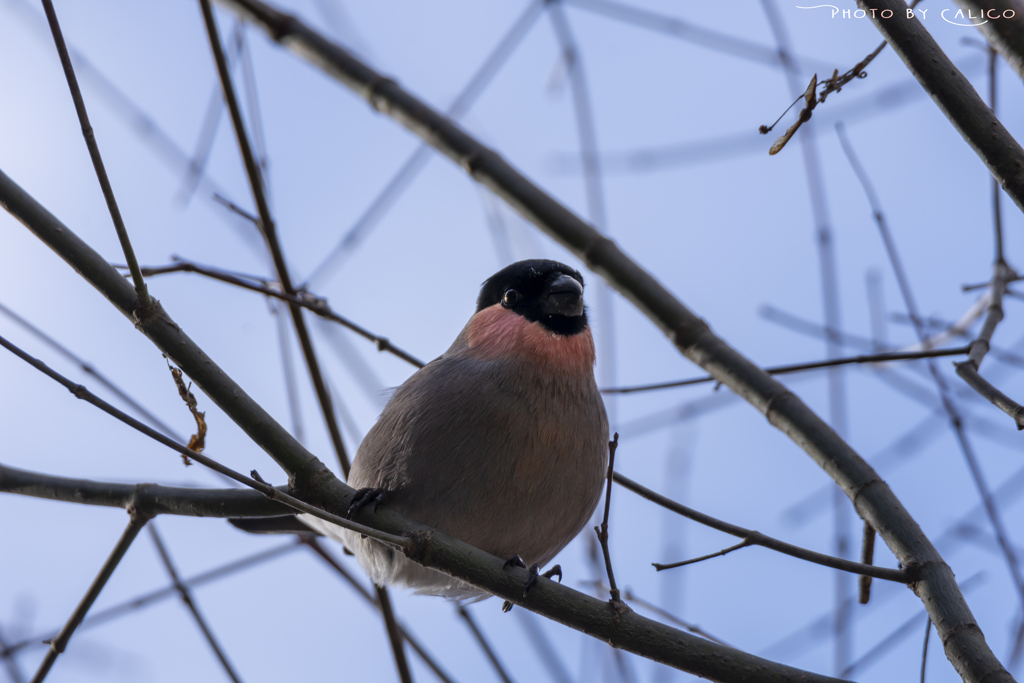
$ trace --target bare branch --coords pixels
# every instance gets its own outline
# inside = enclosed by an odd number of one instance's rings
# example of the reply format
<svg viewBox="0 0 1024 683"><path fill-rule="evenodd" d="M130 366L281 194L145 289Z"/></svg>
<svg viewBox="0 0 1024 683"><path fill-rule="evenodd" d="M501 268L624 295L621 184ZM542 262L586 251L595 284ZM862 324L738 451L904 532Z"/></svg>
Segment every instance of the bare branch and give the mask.
<svg viewBox="0 0 1024 683"><path fill-rule="evenodd" d="M285 544L235 560L185 580L184 584L193 588L255 566L295 550L301 546L296 541ZM82 630L105 623L174 595L176 591L174 585L142 594L103 610L93 611L82 622L78 630ZM47 636L31 636L14 643L5 648L0 649L0 656L8 656L25 649L29 649L42 645L44 637L48 641L56 637L58 633L54 632Z"/></svg>
<svg viewBox="0 0 1024 683"><path fill-rule="evenodd" d="M872 565L874 556L875 531L869 523L865 522L863 526L861 563L867 565ZM872 577L864 575L861 575L859 585L859 604L868 604L870 597L870 593Z"/></svg>
<svg viewBox="0 0 1024 683"><path fill-rule="evenodd" d="M208 643L230 679L235 683L240 683L240 679L214 635L206 621L199 611L194 601L189 588L181 581L162 540L156 529L155 524L150 524L149 530L160 557L182 601L189 610Z"/></svg>
<svg viewBox="0 0 1024 683"><path fill-rule="evenodd" d="M751 42L740 38L702 27L678 18L652 12L636 7L609 0L568 0L570 4L582 10L607 17L617 21L674 37L719 52L750 60L762 65L767 64L778 67L786 66L777 51L769 46ZM818 66L825 68L825 62L819 62ZM802 63L813 61L808 59L801 59Z"/></svg>
<svg viewBox="0 0 1024 683"><path fill-rule="evenodd" d="M168 435L177 440L182 440L175 430L135 400L111 380L97 370L92 364L75 354L71 350L48 335L28 321L0 303L0 312L9 318L62 355L78 365L83 372L91 376L148 421Z"/></svg>
<svg viewBox="0 0 1024 683"><path fill-rule="evenodd" d="M956 0L964 10L971 10L972 16L997 16L999 20L992 20L976 23L977 27L984 35L993 49L1001 55L1020 78L1024 80L1024 4L1019 0Z"/></svg>
<svg viewBox="0 0 1024 683"><path fill-rule="evenodd" d="M695 558L669 564L653 563L651 564L659 571L685 566L697 563L717 557L723 556L739 549L753 545L751 539L745 538L739 543L716 552Z"/></svg>
<svg viewBox="0 0 1024 683"><path fill-rule="evenodd" d="M488 641L465 606L459 605L456 612L463 618L475 639L485 654L500 679L505 683L514 683L510 677Z"/></svg>
<svg viewBox="0 0 1024 683"><path fill-rule="evenodd" d="M319 542L314 535L299 537L301 541L309 547L331 567L363 598L379 610L381 605L362 584L345 569ZM441 668L439 664L408 631L399 622L398 627L404 639L410 646L434 672L443 683L454 683L449 674Z"/></svg>
<svg viewBox="0 0 1024 683"><path fill-rule="evenodd" d="M605 495L605 505L603 519L601 525L595 528L603 553L609 584L612 603L621 603L620 594L615 581L610 555L608 540L608 523L610 511L610 503L614 470L614 462L618 444L618 433L616 432L613 438L609 443L609 461L606 479L607 483Z"/></svg>
<svg viewBox="0 0 1024 683"><path fill-rule="evenodd" d="M758 545L803 560L840 570L900 583L909 583L916 580L914 572L906 569L889 569L855 562L830 556L789 544L754 531L717 519L662 496L619 473L614 473L615 482L645 498L665 508L699 523L745 540L744 542L724 551L684 563L691 563L709 557L714 557L748 545Z"/></svg>
<svg viewBox="0 0 1024 683"><path fill-rule="evenodd" d="M404 683L412 683L412 678L404 651L404 635L397 623L387 587L375 586L380 610L384 620L386 630L400 680Z"/></svg>
<svg viewBox="0 0 1024 683"><path fill-rule="evenodd" d="M1024 210L1024 151L980 97L971 84L946 55L918 19L906 17L907 6L902 0L858 0L858 5L865 10L879 31L893 48L957 130L971 146L1018 207ZM941 622L933 618L938 629Z"/></svg>
<svg viewBox="0 0 1024 683"><path fill-rule="evenodd" d="M151 305L151 300L118 206L88 116L85 105L53 5L51 0L41 0L48 21L82 129L83 135L100 185L119 240L132 276L140 306L145 309Z"/></svg>
<svg viewBox="0 0 1024 683"><path fill-rule="evenodd" d="M380 352L388 352L418 368L422 367L426 364L409 353L394 345L385 337L379 336L333 311L326 300L303 291L295 294L288 294L266 284L259 284L249 281L256 278L229 273L222 270L196 264L188 261L180 260L171 265L159 267L142 267L144 275L151 276L178 272L199 274L210 278L279 299L305 308L323 318L337 323L374 343Z"/></svg>
<svg viewBox="0 0 1024 683"><path fill-rule="evenodd" d="M296 291L293 286L266 199L264 181L251 148L221 43L210 0L200 0L203 17L226 102L231 118L260 221L260 226L267 243L281 286L285 293L295 295ZM329 435L344 476L348 476L350 464L337 422L330 394L328 390L300 307L294 304L289 304L293 322Z"/></svg>
<svg viewBox="0 0 1024 683"><path fill-rule="evenodd" d="M60 654L64 652L72 636L103 589L134 540L150 518L147 512L133 507L129 509L130 521L125 530L95 579L65 625L57 636L48 643L49 648L44 658L31 683L42 683Z"/></svg>
<svg viewBox="0 0 1024 683"><path fill-rule="evenodd" d="M235 517L273 517L291 513L291 508L269 499L259 492L248 489L212 489L171 487L154 484L123 484L59 477L13 468L0 463L0 491L39 498L81 504L128 509L136 500L145 500L145 506L153 515L168 514L172 515L222 518Z"/></svg>
<svg viewBox="0 0 1024 683"><path fill-rule="evenodd" d="M970 345L948 349L908 352L891 352L865 355L804 363L767 367L762 370L770 375L789 374L809 370L834 367L852 364L877 363L892 361L913 360L934 357L965 355L970 351ZM600 389L604 393L613 393L624 394L705 383L717 381L711 376L662 383L616 388Z"/></svg>

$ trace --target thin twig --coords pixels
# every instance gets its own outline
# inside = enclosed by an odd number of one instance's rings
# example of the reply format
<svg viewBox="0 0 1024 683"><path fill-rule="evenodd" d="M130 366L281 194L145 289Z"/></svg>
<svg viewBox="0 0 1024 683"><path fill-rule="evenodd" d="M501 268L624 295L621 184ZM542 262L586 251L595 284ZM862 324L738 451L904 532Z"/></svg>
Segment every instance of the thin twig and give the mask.
<svg viewBox="0 0 1024 683"><path fill-rule="evenodd" d="M869 522L864 522L863 528L862 543L861 563L867 565L872 565L874 556L875 531ZM872 577L863 575L859 579L859 603L865 605L869 602L870 596Z"/></svg>
<svg viewBox="0 0 1024 683"><path fill-rule="evenodd" d="M412 683L412 678L404 650L404 636L397 622L387 589L382 586L374 586L391 648L393 657L402 683Z"/></svg>
<svg viewBox="0 0 1024 683"><path fill-rule="evenodd" d="M92 377L153 425L176 440L183 441L182 437L170 426L148 410L124 391L111 380L101 373L90 363L74 353L68 348L61 344L28 321L0 303L0 312L68 359L75 363L83 372Z"/></svg>
<svg viewBox="0 0 1024 683"><path fill-rule="evenodd" d="M539 659L547 668L550 676L554 683L573 683L574 677L570 674L556 649L559 641L552 642L543 631L541 623L533 613L526 610L513 610L527 638L536 649Z"/></svg>
<svg viewBox="0 0 1024 683"><path fill-rule="evenodd" d="M193 154L189 160L185 176L178 194L179 200L182 204L187 205L203 177L206 165L213 147L223 107L223 95L218 81L212 92ZM242 48L244 23L239 20L236 24L232 37L229 43L230 47L227 56L228 68L232 68Z"/></svg>
<svg viewBox="0 0 1024 683"><path fill-rule="evenodd" d="M185 447L121 411L98 397L82 385L75 384L0 336L0 345L65 387L76 397L93 405L131 427L179 453L188 457L235 480L261 492L267 497L296 510L316 516L345 528L400 548L409 549L413 544L411 539L380 531L327 512L300 500L268 484L253 470L253 478L242 475L202 454Z"/></svg>
<svg viewBox="0 0 1024 683"><path fill-rule="evenodd" d="M146 511L135 508L129 509L130 521L122 535L84 596L59 634L48 643L49 648L44 658L31 683L42 683L58 657L66 648L72 636L103 589L134 540L150 518Z"/></svg>
<svg viewBox="0 0 1024 683"><path fill-rule="evenodd" d="M602 550L609 583L609 589L611 596L611 601L617 605L621 604L620 592L616 585L610 555L608 539L608 525L610 510L610 503L614 470L614 461L618 443L618 433L616 432L613 438L609 443L609 463L606 478L607 482L604 513L601 525L595 528Z"/></svg>
<svg viewBox="0 0 1024 683"><path fill-rule="evenodd" d="M755 531L726 522L697 511L665 497L616 472L613 477L615 482L645 498L665 508L706 526L743 539L743 543L731 548L730 551L748 545L758 545L803 560L848 572L906 584L914 579L913 574L905 569L891 569L868 565L841 558L837 558L786 543Z"/></svg>
<svg viewBox="0 0 1024 683"><path fill-rule="evenodd" d="M231 118L260 221L260 225L273 261L281 287L287 295L295 295L296 291L292 283L269 209L262 175L253 154L224 54L210 0L199 0L207 33L216 64L225 99ZM289 303L292 319L330 438L344 476L348 476L350 464L335 416L332 399L326 385L300 306Z"/></svg>
<svg viewBox="0 0 1024 683"><path fill-rule="evenodd" d="M628 24L666 35L716 51L756 62L761 65L785 66L777 51L769 46L751 42L735 36L722 33L694 24L678 18L652 12L633 6L607 0L569 0L570 4L585 11L610 18L624 24ZM826 62L818 62L823 69ZM806 62L812 60L800 60Z"/></svg>
<svg viewBox="0 0 1024 683"><path fill-rule="evenodd" d="M308 546L345 580L349 583L353 589L376 609L380 609L381 605L365 587L334 558L322 545L314 535L300 537L301 542ZM443 683L454 683L450 676L419 642L400 622L398 627L404 639Z"/></svg>
<svg viewBox="0 0 1024 683"><path fill-rule="evenodd" d="M948 349L906 352L891 352L860 355L851 357L795 364L768 367L763 370L770 375L787 374L817 369L834 367L852 364L877 363L892 361L912 360L935 357L965 355L970 351L970 345ZM717 381L713 376L702 377L663 383L600 389L604 393L625 394L706 383Z"/></svg>
<svg viewBox="0 0 1024 683"><path fill-rule="evenodd" d="M668 569L676 568L693 564L717 557L723 556L739 549L753 545L749 539L744 539L739 543L716 552L695 558L668 564L656 563L652 563L658 572Z"/></svg>
<svg viewBox="0 0 1024 683"><path fill-rule="evenodd" d="M181 581L168 552L154 524L150 524L149 530L160 557L182 601L189 610L208 643L230 679L236 683L240 683L240 679L205 620L199 611L194 601L189 588Z"/></svg>
<svg viewBox="0 0 1024 683"><path fill-rule="evenodd" d="M488 641L465 606L459 605L456 612L463 618L475 639L492 665L501 680L505 683L513 683L512 679L507 672Z"/></svg>
<svg viewBox="0 0 1024 683"><path fill-rule="evenodd" d="M232 561L183 581L184 585L193 588L225 577L296 550L300 545L296 542L289 543L236 560ZM103 624L172 596L177 592L176 586L173 585L134 597L106 609L92 612L82 622L78 630L82 630ZM52 632L46 635L33 635L12 644L0 654L4 656L26 649L31 649L41 645L57 636L57 632Z"/></svg>
<svg viewBox="0 0 1024 683"><path fill-rule="evenodd" d="M1004 245L1001 215L1001 189L997 180L992 177L991 182L992 186L993 216L995 251L994 263L1005 263L1004 254ZM997 110L997 76L998 52L990 46L989 51L989 106L994 115Z"/></svg>
<svg viewBox="0 0 1024 683"><path fill-rule="evenodd" d="M182 260L178 260L175 264L159 267L144 267L143 272L150 276L179 272L197 274L285 301L305 308L323 318L337 323L374 343L379 351L390 353L418 368L424 367L425 363L393 344L385 337L379 336L333 311L325 299L303 292L289 294L266 284L257 284L248 280L264 281L258 278L236 274Z"/></svg>
<svg viewBox="0 0 1024 683"><path fill-rule="evenodd" d="M24 678L12 651L5 638L0 633L0 658L3 659L12 683L24 683Z"/></svg>
<svg viewBox="0 0 1024 683"><path fill-rule="evenodd" d="M920 678L920 683L925 683L926 679L926 668L928 648L932 623L930 618L927 619L922 650L922 656Z"/></svg>
<svg viewBox="0 0 1024 683"><path fill-rule="evenodd" d="M74 103L88 150L110 214L134 283L139 308L144 311L151 306L151 300L118 206L88 116L85 105L55 11L51 0L41 0L47 18Z"/></svg>

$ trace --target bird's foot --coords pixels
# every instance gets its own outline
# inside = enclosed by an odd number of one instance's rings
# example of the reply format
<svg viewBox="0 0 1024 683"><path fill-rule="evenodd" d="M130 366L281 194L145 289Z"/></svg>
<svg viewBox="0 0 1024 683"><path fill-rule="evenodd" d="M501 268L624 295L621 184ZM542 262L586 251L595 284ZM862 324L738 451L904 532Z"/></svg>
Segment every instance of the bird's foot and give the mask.
<svg viewBox="0 0 1024 683"><path fill-rule="evenodd" d="M380 505L386 501L387 497L387 491L382 488L363 488L358 490L351 503L346 514L346 518L351 519L355 513L372 503L373 505L373 512L375 513Z"/></svg>
<svg viewBox="0 0 1024 683"><path fill-rule="evenodd" d="M554 565L551 569L541 574L539 564L533 564L529 569L529 576L523 592L523 597L525 597L536 582L539 576L549 579L557 575L560 584L562 577L562 571L559 565ZM516 566L524 568L527 566L519 555L515 555L507 560L503 566L506 570L509 566ZM511 602L507 600L503 602L502 611L507 612L511 610L513 606Z"/></svg>

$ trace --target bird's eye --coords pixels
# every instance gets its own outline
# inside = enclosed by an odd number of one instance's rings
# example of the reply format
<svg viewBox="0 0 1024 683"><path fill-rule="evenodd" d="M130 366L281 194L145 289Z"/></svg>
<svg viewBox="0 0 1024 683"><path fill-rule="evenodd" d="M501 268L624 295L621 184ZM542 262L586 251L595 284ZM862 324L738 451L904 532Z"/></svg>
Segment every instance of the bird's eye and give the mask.
<svg viewBox="0 0 1024 683"><path fill-rule="evenodd" d="M507 308L513 307L520 301L521 297L520 293L514 289L510 289L505 292L502 301L502 305Z"/></svg>

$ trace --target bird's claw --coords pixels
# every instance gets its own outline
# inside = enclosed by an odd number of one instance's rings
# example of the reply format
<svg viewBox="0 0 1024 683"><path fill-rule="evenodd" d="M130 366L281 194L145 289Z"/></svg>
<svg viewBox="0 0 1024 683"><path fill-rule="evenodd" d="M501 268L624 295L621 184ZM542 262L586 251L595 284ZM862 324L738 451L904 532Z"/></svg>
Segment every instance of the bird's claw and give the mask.
<svg viewBox="0 0 1024 683"><path fill-rule="evenodd" d="M552 579L552 577L557 575L559 584L560 582L561 584L563 576L562 571L560 565L556 564L550 569L542 574L543 578Z"/></svg>
<svg viewBox="0 0 1024 683"><path fill-rule="evenodd" d="M529 567L529 577L524 589L523 596L524 598L536 582L539 576L549 579L557 575L560 584L563 577L562 571L560 565L554 565L551 569L541 574L539 564L535 564ZM519 555L515 555L506 561L502 568L506 569L511 566L515 566L526 568L526 564ZM507 600L503 602L502 611L507 612L511 610L514 604Z"/></svg>
<svg viewBox="0 0 1024 683"><path fill-rule="evenodd" d="M346 514L346 518L351 519L354 514L371 503L373 504L373 512L375 513L380 505L386 501L387 495L387 491L382 488L363 488L358 490L351 503Z"/></svg>
<svg viewBox="0 0 1024 683"><path fill-rule="evenodd" d="M531 587L535 584L540 573L540 568L538 564L533 564L529 569L529 578L524 588L523 597L525 597L529 591Z"/></svg>
<svg viewBox="0 0 1024 683"><path fill-rule="evenodd" d="M503 569L507 569L511 566L514 566L523 568L527 568L525 561L517 554L509 558L503 565Z"/></svg>

